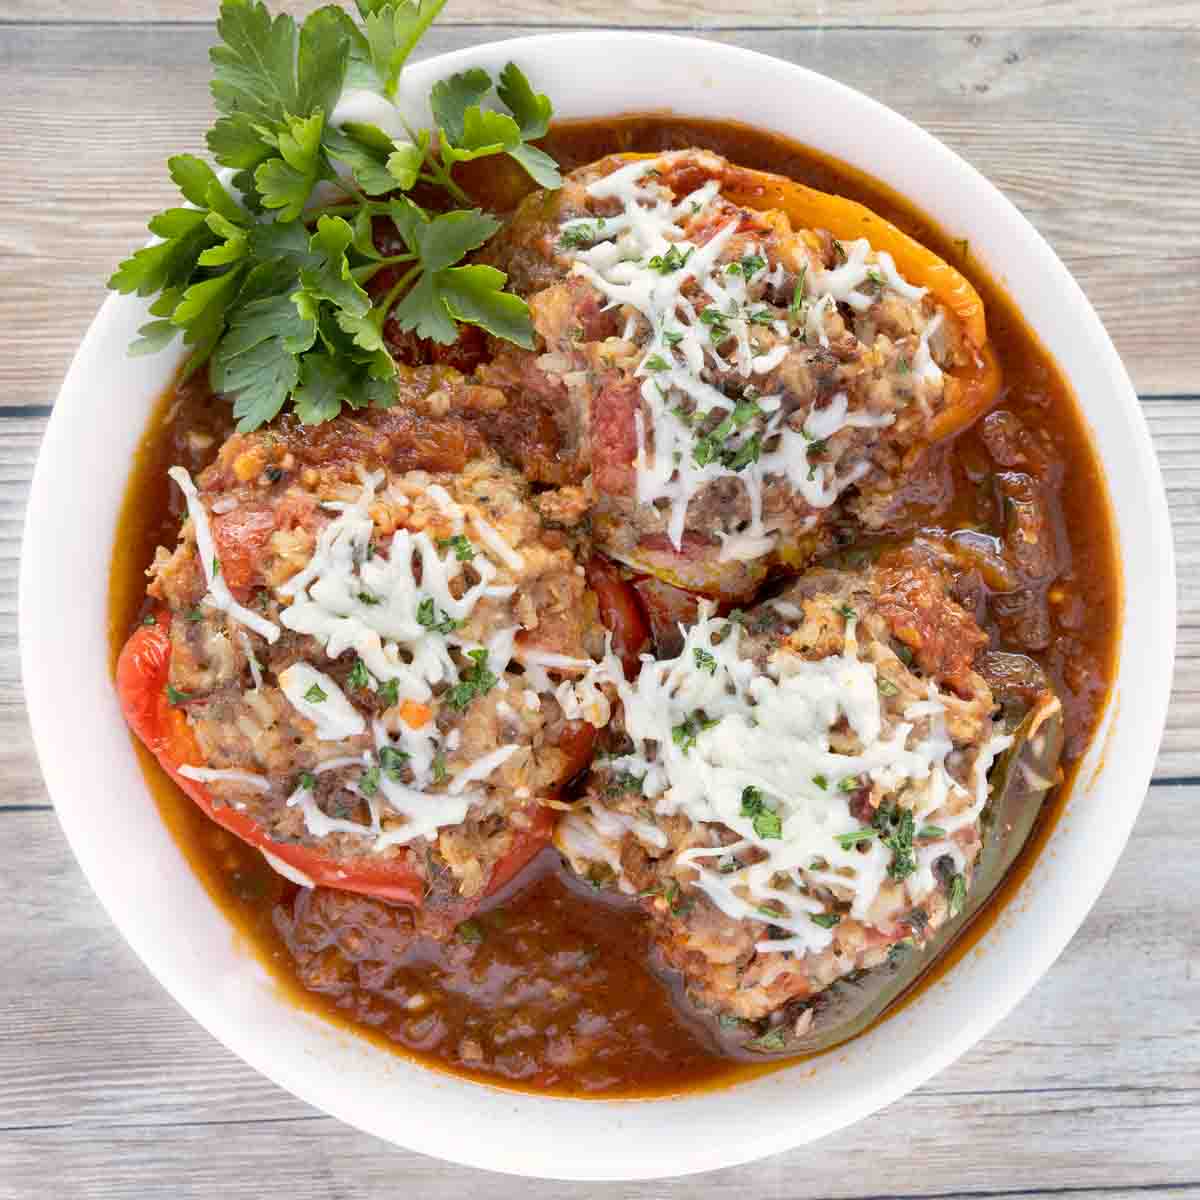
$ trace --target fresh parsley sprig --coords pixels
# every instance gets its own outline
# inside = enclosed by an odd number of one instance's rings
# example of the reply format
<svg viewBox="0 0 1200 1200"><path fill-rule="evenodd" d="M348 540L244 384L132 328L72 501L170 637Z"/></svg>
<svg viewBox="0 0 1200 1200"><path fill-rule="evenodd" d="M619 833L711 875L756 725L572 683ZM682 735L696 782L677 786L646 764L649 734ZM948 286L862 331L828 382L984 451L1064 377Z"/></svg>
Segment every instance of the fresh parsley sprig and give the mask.
<svg viewBox="0 0 1200 1200"><path fill-rule="evenodd" d="M493 93L492 77L478 67L435 84L429 99L437 126L396 139L374 124L329 122L344 88L371 88L393 99L404 64L446 0L356 0L362 25L334 4L315 11L299 26L286 14L274 16L257 0L223 0L218 24L219 44L210 52L216 121L206 140L223 176L194 154L169 158L169 171L186 204L155 215L148 225L157 240L122 262L108 283L116 291L155 298L131 353L159 351L181 335L187 348L184 377L207 364L214 389L232 396L240 430L249 431L273 419L289 401L303 423L320 423L347 407L386 406L394 400L396 367L382 337L389 317L404 331L448 345L457 338L459 324L471 324L525 347L533 344L528 306L505 289L506 275L492 266L461 263L499 230L499 221L475 207L452 176L454 164L498 153L514 158L543 188L562 186L557 166L530 142L546 134L553 108L513 63L504 68L494 91L507 113L483 107ZM430 211L405 194L417 187L440 189L450 211ZM375 233L379 223L394 225L404 250L380 250Z"/></svg>

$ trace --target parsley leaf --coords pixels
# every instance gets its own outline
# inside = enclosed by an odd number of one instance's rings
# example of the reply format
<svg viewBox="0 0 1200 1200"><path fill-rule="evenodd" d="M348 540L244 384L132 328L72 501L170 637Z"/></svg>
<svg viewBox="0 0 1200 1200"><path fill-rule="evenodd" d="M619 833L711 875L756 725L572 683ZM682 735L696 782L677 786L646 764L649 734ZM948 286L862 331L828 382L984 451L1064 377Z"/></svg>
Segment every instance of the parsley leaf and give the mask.
<svg viewBox="0 0 1200 1200"><path fill-rule="evenodd" d="M482 108L482 102L492 92L492 79L485 70L476 67L435 84L430 96L430 107L440 127L439 140L442 160L449 164L504 153L520 164L537 184L554 190L563 182L553 159L545 152L527 143L547 132L551 106L546 96L534 93L525 76L511 61L502 71L497 92L499 99L509 110L508 114Z"/></svg>
<svg viewBox="0 0 1200 1200"><path fill-rule="evenodd" d="M444 6L446 0L398 0L394 3L373 4L368 0L359 0L359 6L363 13L371 63L381 82L385 96L394 98L401 71L412 50Z"/></svg>
<svg viewBox="0 0 1200 1200"><path fill-rule="evenodd" d="M469 540L462 533L448 538L438 539L437 544L439 549L453 548L457 561L468 562L474 559L475 551Z"/></svg>
<svg viewBox="0 0 1200 1200"><path fill-rule="evenodd" d="M417 618L418 624L432 632L448 634L459 628L460 622L450 617L443 610L439 619L435 614L434 599L427 597L420 601L417 610Z"/></svg>
<svg viewBox="0 0 1200 1200"><path fill-rule="evenodd" d="M395 747L386 745L379 750L379 757L380 765L387 776L395 781L399 781L403 770L411 758L408 752L400 750Z"/></svg>
<svg viewBox="0 0 1200 1200"><path fill-rule="evenodd" d="M954 875L950 882L948 899L949 915L955 918L963 909L966 898L966 884L965 877L960 873Z"/></svg>
<svg viewBox="0 0 1200 1200"><path fill-rule="evenodd" d="M699 733L711 728L718 724L718 719L704 719L697 713L692 713L680 724L672 728L672 739L674 743L682 752L686 753L695 746Z"/></svg>
<svg viewBox="0 0 1200 1200"><path fill-rule="evenodd" d="M497 684L498 678L487 667L488 653L486 649L467 651L467 656L473 660L473 665L461 673L459 682L445 694L450 705L457 710L465 709L472 700L487 693Z"/></svg>
<svg viewBox="0 0 1200 1200"><path fill-rule="evenodd" d="M775 810L767 806L759 789L749 785L742 791L740 812L742 816L751 818L752 824L756 834L765 839L782 839L782 819Z"/></svg>
<svg viewBox="0 0 1200 1200"><path fill-rule="evenodd" d="M532 326L525 301L503 290L508 278L494 267L462 261L494 235L500 223L473 207L450 173L456 161L505 152L546 188L562 185L554 160L528 142L547 133L552 107L513 63L502 71L496 93L508 114L482 107L494 88L487 71L467 71L435 86L432 102L440 126L397 139L368 122L328 123L345 85L368 86L394 96L402 67L446 0L357 0L362 26L338 6L323 6L299 24L288 14L273 16L258 0L222 0L217 44L210 53L216 120L206 139L217 163L233 170L232 186L224 185L210 166L193 155L176 155L167 166L188 207L167 208L148 222L156 241L123 260L108 282L111 289L152 299L150 315L130 349L134 355L162 351L180 335L189 351L183 377L208 363L212 387L232 400L240 431L249 431L273 419L290 402L305 423L327 420L343 409L394 403L396 368L383 337L385 322L394 315L402 329L449 345L464 322L532 348ZM402 194L417 186L445 191L463 208L431 217ZM400 254L375 247L376 224L391 218L405 244ZM386 267L395 271L393 285L372 296L364 285ZM326 198L318 187L339 187L346 199ZM335 205L336 211L314 211L321 202Z"/></svg>
<svg viewBox="0 0 1200 1200"><path fill-rule="evenodd" d="M915 822L912 810L903 807L881 805L876 811L873 822L883 845L892 851L893 857L888 869L889 876L895 881L903 881L916 871L917 865L913 849Z"/></svg>

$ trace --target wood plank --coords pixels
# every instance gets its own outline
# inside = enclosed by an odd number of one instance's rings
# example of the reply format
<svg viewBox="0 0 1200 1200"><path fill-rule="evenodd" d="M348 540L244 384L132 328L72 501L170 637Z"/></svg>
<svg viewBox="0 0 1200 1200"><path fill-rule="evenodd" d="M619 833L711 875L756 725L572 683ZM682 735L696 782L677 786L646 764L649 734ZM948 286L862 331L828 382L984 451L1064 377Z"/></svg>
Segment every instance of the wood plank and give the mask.
<svg viewBox="0 0 1200 1200"><path fill-rule="evenodd" d="M1197 731L1200 727L1200 402L1200 398L1150 400L1143 404L1164 475L1175 538L1179 583L1179 640L1171 706L1155 774L1156 779L1197 775L1200 758ZM23 508L45 417L0 418L0 805L44 802L45 796L29 736L18 678L16 623L16 581Z"/></svg>
<svg viewBox="0 0 1200 1200"><path fill-rule="evenodd" d="M914 1095L892 1106L884 1119L889 1130L904 1132L904 1154L881 1153L878 1122L867 1122L816 1144L753 1166L705 1175L700 1192L707 1197L893 1196L1049 1194L1061 1190L1133 1196L1142 1187L1200 1196L1195 1146L1200 1143L1200 1040L1195 1036L1200 1000L1200 933L1191 906L1200 836L1192 817L1200 800L1200 787L1153 787L1128 848L1098 905L1053 970L992 1036ZM264 1176L283 1194L295 1197L363 1197L382 1193L455 1198L484 1176L394 1149L337 1125L255 1075L196 1026L135 960L88 892L50 813L0 813L0 860L17 867L0 874L0 904L7 915L8 967L0 1055L0 1197L31 1196L52 1161L58 1194L73 1196L203 1197L260 1195ZM697 1195L698 1180L603 1188L532 1181L518 1186L529 1199L602 1196L671 1200ZM1121 963L1120 971L1098 970L1100 963Z"/></svg>
<svg viewBox="0 0 1200 1200"><path fill-rule="evenodd" d="M1200 379L1200 340L1178 336L1191 322L1200 288L1196 257L1180 244L1179 234L1200 224L1200 133L1193 117L1200 92L1200 34L1183 32L830 30L796 29L708 34L829 72L914 118L967 157L1006 191L1056 247L1105 318L1142 394L1187 394ZM0 148L0 405L48 403L103 293L103 282L117 261L143 238L145 216L172 201L162 162L171 151L200 148L209 119L206 54L211 36L209 26L10 26L0 31L0 94L4 95L7 136ZM435 27L423 50L429 53L528 31L528 26ZM1095 2L1115 14L1158 10ZM1161 19L1200 8L1193 4L1165 6ZM142 8L117 6L118 13L142 14ZM78 64L90 64L84 84Z"/></svg>
<svg viewBox="0 0 1200 1200"><path fill-rule="evenodd" d="M1026 27L1134 29L1161 28L1196 29L1200 23L1200 14L1192 0L1151 0L1137 4L1115 4L1110 0L1019 0L1003 7L988 0L892 0L887 4L868 0L828 0L824 3L799 6L789 0L711 0L698 4L685 0L629 0L617 7L611 0L576 0L569 8L571 20L579 24L611 25L618 16L621 25L632 27L728 28L775 26L965 28ZM39 23L49 21L212 21L217 0L5 0L0 5L0 21ZM564 6L554 0L515 0L504 7L508 22L555 27L563 22ZM485 0L450 0L443 23L491 24L496 20L496 7ZM322 0L270 4L273 10L304 14L321 5Z"/></svg>

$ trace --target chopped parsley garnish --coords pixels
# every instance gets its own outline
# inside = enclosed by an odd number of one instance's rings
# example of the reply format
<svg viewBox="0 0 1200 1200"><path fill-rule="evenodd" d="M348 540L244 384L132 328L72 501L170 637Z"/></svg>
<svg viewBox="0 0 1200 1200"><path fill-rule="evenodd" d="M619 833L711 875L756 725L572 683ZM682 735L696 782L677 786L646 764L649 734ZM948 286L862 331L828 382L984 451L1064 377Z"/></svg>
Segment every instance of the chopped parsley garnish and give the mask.
<svg viewBox="0 0 1200 1200"><path fill-rule="evenodd" d="M885 697L891 697L895 696L899 693L899 689L896 684L881 676L876 681L878 693Z"/></svg>
<svg viewBox="0 0 1200 1200"><path fill-rule="evenodd" d="M961 873L954 875L950 883L948 900L950 917L956 917L963 909L966 898L966 883L965 878Z"/></svg>
<svg viewBox="0 0 1200 1200"><path fill-rule="evenodd" d="M857 617L856 609L847 604L842 604L837 607L836 611L848 621Z"/></svg>
<svg viewBox="0 0 1200 1200"><path fill-rule="evenodd" d="M572 226L561 231L558 243L560 249L578 249L588 247L596 238L596 231L592 225L584 223Z"/></svg>
<svg viewBox="0 0 1200 1200"><path fill-rule="evenodd" d="M751 818L756 835L765 839L782 839L782 820L777 812L766 805L760 790L750 785L742 791L740 815Z"/></svg>
<svg viewBox="0 0 1200 1200"><path fill-rule="evenodd" d="M742 470L747 466L759 461L762 445L761 434L755 433L738 447L725 451L722 455L722 463L729 469L736 472Z"/></svg>
<svg viewBox="0 0 1200 1200"><path fill-rule="evenodd" d="M946 832L943 828L932 825L927 825L921 827L917 832L916 837L920 839L935 840L945 838Z"/></svg>
<svg viewBox="0 0 1200 1200"><path fill-rule="evenodd" d="M358 787L365 796L374 796L379 788L381 771L379 765L373 765L360 776Z"/></svg>
<svg viewBox="0 0 1200 1200"><path fill-rule="evenodd" d="M467 657L473 660L473 665L463 671L458 682L445 694L449 703L454 709L463 710L477 697L486 694L497 684L499 678L487 668L488 653L486 649L467 651Z"/></svg>
<svg viewBox="0 0 1200 1200"><path fill-rule="evenodd" d="M112 290L154 299L132 353L160 351L181 335L189 351L185 376L207 366L214 391L234 397L234 414L243 433L269 422L289 403L305 424L329 420L343 408L393 403L397 368L381 335L385 322L445 345L455 342L461 325L473 325L527 348L533 347L533 326L525 300L502 290L508 278L493 266L463 261L501 229L501 221L475 207L452 173L456 163L496 154L512 158L541 188L559 188L562 181L553 159L532 143L546 134L553 108L512 62L495 79L478 66L438 81L427 98L434 126L398 137L361 120L334 127L329 119L345 87L368 87L394 100L403 66L446 0L359 0L361 23L340 7L322 7L301 23L251 0L223 0L211 85L218 116L206 139L215 163L233 173L228 183L197 155L176 155L167 160L171 176L186 203L154 215L149 226L157 240L124 260L108 282ZM392 287L366 288L381 271L394 271ZM414 189L433 198L430 212L413 202Z"/></svg>
<svg viewBox="0 0 1200 1200"><path fill-rule="evenodd" d="M439 549L453 548L456 559L461 562L470 562L476 555L475 549L464 535L459 534L448 538L438 539L437 544Z"/></svg>
<svg viewBox="0 0 1200 1200"><path fill-rule="evenodd" d="M672 727L672 739L674 743L682 752L686 753L695 746L699 733L715 726L719 721L702 718L698 713L693 713L680 724Z"/></svg>
<svg viewBox="0 0 1200 1200"><path fill-rule="evenodd" d="M822 790L828 790L828 778L823 774L815 774L812 778L814 784Z"/></svg>
<svg viewBox="0 0 1200 1200"><path fill-rule="evenodd" d="M648 370L656 372L669 370L671 365L662 355L654 354L645 359L643 364Z"/></svg>
<svg viewBox="0 0 1200 1200"><path fill-rule="evenodd" d="M748 1040L745 1044L745 1048L764 1053L778 1052L786 1048L788 1041L788 1035L782 1027L775 1027L752 1039Z"/></svg>
<svg viewBox="0 0 1200 1200"><path fill-rule="evenodd" d="M730 274L740 274L748 280L768 265L766 259L758 255L746 255L736 262L728 264L725 271Z"/></svg>
<svg viewBox="0 0 1200 1200"><path fill-rule="evenodd" d="M147 627L151 627L157 624L156 618L153 614L149 614L141 619L141 625Z"/></svg>
<svg viewBox="0 0 1200 1200"><path fill-rule="evenodd" d="M446 635L459 628L460 622L452 618L442 610L439 618L435 613L434 599L426 597L419 603L416 616L419 624L430 631Z"/></svg>
<svg viewBox="0 0 1200 1200"><path fill-rule="evenodd" d="M847 255L841 240L833 239L832 245L833 249L835 263L845 263L847 260Z"/></svg>
<svg viewBox="0 0 1200 1200"><path fill-rule="evenodd" d="M914 659L913 651L908 647L901 644L896 647L895 652L898 658L907 666L912 666Z"/></svg>
<svg viewBox="0 0 1200 1200"><path fill-rule="evenodd" d="M629 793L638 793L642 792L645 775L636 775L630 772L623 772L614 773L606 783L605 791L607 795L614 796Z"/></svg>
<svg viewBox="0 0 1200 1200"><path fill-rule="evenodd" d="M718 665L715 656L708 651L697 646L694 650L694 657L697 668L710 674L711 675L715 674Z"/></svg>
<svg viewBox="0 0 1200 1200"><path fill-rule="evenodd" d="M185 615L187 622L198 623L204 619L204 613L200 606L196 605L189 609ZM153 618L150 618L150 622L153 623Z"/></svg>
<svg viewBox="0 0 1200 1200"><path fill-rule="evenodd" d="M899 375L908 375L911 370L911 366L909 360L906 356L899 356L896 361L897 368Z"/></svg>
<svg viewBox="0 0 1200 1200"><path fill-rule="evenodd" d="M710 341L715 343L725 339L729 334L728 322L729 318L728 314L722 312L716 305L711 304L698 314L698 318L701 323L709 327L710 335Z"/></svg>
<svg viewBox="0 0 1200 1200"><path fill-rule="evenodd" d="M356 688L370 688L372 678L362 658L357 658L348 678L349 685Z"/></svg>
<svg viewBox="0 0 1200 1200"><path fill-rule="evenodd" d="M693 458L696 464L702 467L713 462L719 462L730 470L739 471L751 463L758 461L761 453L761 435L756 433L737 446L729 445L728 440L737 430L741 430L756 417L762 415L762 410L753 398L743 398L709 433L697 439L693 449Z"/></svg>
<svg viewBox="0 0 1200 1200"><path fill-rule="evenodd" d="M862 828L851 832L835 835L835 839L843 849L849 850L876 837L878 831L872 828Z"/></svg>
<svg viewBox="0 0 1200 1200"><path fill-rule="evenodd" d="M435 784L445 783L449 776L445 755L441 752L437 752L434 757L432 764L432 779Z"/></svg>
<svg viewBox="0 0 1200 1200"><path fill-rule="evenodd" d="M829 929L839 924L842 918L840 914L831 912L829 913L814 913L810 914L810 920L815 924L823 928Z"/></svg>
<svg viewBox="0 0 1200 1200"><path fill-rule="evenodd" d="M460 940L465 943L475 945L483 942L485 936L484 931L480 924L473 920L466 920L457 926L456 932Z"/></svg>
<svg viewBox="0 0 1200 1200"><path fill-rule="evenodd" d="M165 692L169 705L174 707L186 702L192 698L191 694L177 689L172 684L167 683L165 687Z"/></svg>
<svg viewBox="0 0 1200 1200"><path fill-rule="evenodd" d="M676 330L667 330L663 329L662 338L668 347L672 348L678 345L683 339L683 332Z"/></svg>
<svg viewBox="0 0 1200 1200"><path fill-rule="evenodd" d="M665 254L652 256L647 263L648 268L659 272L664 275L672 273L682 268L688 261L694 252L694 247L689 248L685 253L681 253L677 245L672 244Z"/></svg>
<svg viewBox="0 0 1200 1200"><path fill-rule="evenodd" d="M860 776L855 775L842 778L838 783L838 790L847 793L851 793L856 791L863 786L863 782Z"/></svg>
<svg viewBox="0 0 1200 1200"><path fill-rule="evenodd" d="M367 591L363 591L358 593L357 597L360 602L369 606L374 606L378 605L382 602L381 598Z"/></svg>
<svg viewBox="0 0 1200 1200"><path fill-rule="evenodd" d="M379 764L390 779L400 782L401 774L411 758L409 754L392 746L384 746L379 751Z"/></svg>
<svg viewBox="0 0 1200 1200"><path fill-rule="evenodd" d="M316 776L311 772L300 772L298 782L300 788L307 791L311 791L315 789L316 781Z"/></svg>
<svg viewBox="0 0 1200 1200"><path fill-rule="evenodd" d="M802 315L805 302L806 290L807 263L801 270L796 282L789 308L789 313L792 318L799 319Z"/></svg>
<svg viewBox="0 0 1200 1200"><path fill-rule="evenodd" d="M394 679L389 679L381 684L378 691L378 694L385 707L393 707L398 701L398 680Z"/></svg>
<svg viewBox="0 0 1200 1200"><path fill-rule="evenodd" d="M882 805L876 811L873 822L883 845L892 851L893 858L888 870L889 876L896 881L903 881L916 871L917 865L913 850L915 823L912 811L903 807Z"/></svg>
<svg viewBox="0 0 1200 1200"><path fill-rule="evenodd" d="M675 879L670 879L662 890L662 894L668 905L671 914L677 916L684 914L692 907L693 902L683 897L680 885Z"/></svg>
<svg viewBox="0 0 1200 1200"><path fill-rule="evenodd" d="M219 560L215 555L212 560L212 575L215 577L220 575L221 569L221 565Z"/></svg>
<svg viewBox="0 0 1200 1200"><path fill-rule="evenodd" d="M328 698L326 692L321 688L319 684L314 682L304 694L303 699L311 703L319 703L323 702Z"/></svg>

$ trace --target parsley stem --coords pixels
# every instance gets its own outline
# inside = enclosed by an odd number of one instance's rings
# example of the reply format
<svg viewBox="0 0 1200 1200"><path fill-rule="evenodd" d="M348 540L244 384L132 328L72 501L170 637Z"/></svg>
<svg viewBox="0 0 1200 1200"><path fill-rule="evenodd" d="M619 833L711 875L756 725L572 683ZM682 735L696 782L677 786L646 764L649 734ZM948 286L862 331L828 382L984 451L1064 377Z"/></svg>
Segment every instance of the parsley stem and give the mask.
<svg viewBox="0 0 1200 1200"><path fill-rule="evenodd" d="M429 154L426 160L430 167L429 172L422 172L419 176L420 180L447 189L461 204L468 205L472 203L471 199L467 194L452 178L449 170L442 165L433 155Z"/></svg>
<svg viewBox="0 0 1200 1200"><path fill-rule="evenodd" d="M330 204L311 211L304 219L305 225L315 225L322 216L343 213L356 213L361 209L365 208L373 214L384 215L388 214L388 205L364 198L360 200L348 200Z"/></svg>
<svg viewBox="0 0 1200 1200"><path fill-rule="evenodd" d="M417 263L400 277L388 292L382 301L378 302L376 306L382 315L379 319L379 326L381 329L390 309L399 297L407 289L413 278L421 271L421 264Z"/></svg>

